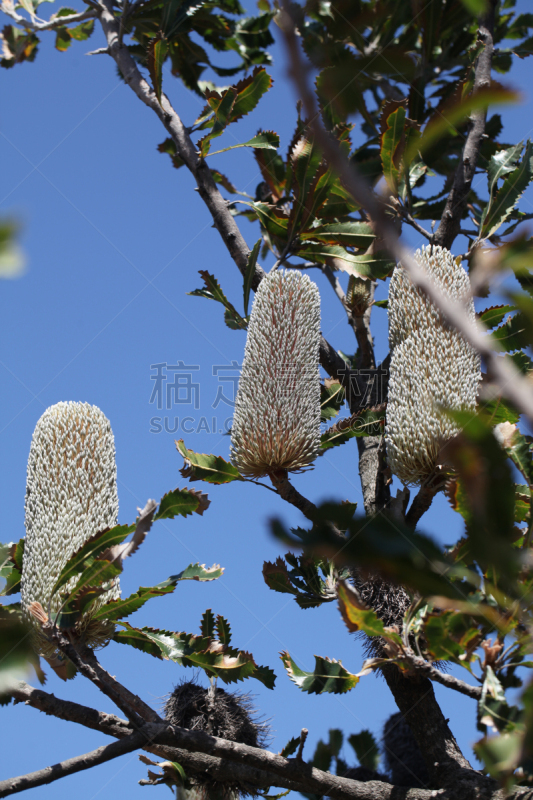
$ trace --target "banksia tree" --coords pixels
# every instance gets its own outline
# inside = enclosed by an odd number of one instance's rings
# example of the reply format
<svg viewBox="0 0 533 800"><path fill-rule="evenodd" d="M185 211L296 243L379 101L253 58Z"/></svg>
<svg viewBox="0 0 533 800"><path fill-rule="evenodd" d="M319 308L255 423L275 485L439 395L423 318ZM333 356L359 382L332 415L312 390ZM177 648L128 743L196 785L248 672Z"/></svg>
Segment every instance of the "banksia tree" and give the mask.
<svg viewBox="0 0 533 800"><path fill-rule="evenodd" d="M85 403L61 402L46 410L37 423L33 436L28 460L25 511L26 534L21 583L22 607L30 619L29 607L32 602L39 602L46 613L58 613L63 601L60 593L52 595L53 588L65 564L80 547L95 534L117 524L118 506L114 439L109 422L100 409ZM92 646L106 643L112 630L106 621L91 622L91 615L106 602L120 596L118 579L110 584L106 591L91 604L74 630L74 634L83 638L86 643ZM45 657L53 655L55 647L38 636L38 648ZM76 576L61 589L67 592L76 584Z"/></svg>
<svg viewBox="0 0 533 800"><path fill-rule="evenodd" d="M317 285L302 273L275 271L262 280L255 297L248 328L248 333L232 428L231 454L233 463L245 476L258 477L281 470L297 471L311 464L317 456L320 442L320 388L318 368L320 331L320 297Z"/></svg>
<svg viewBox="0 0 533 800"><path fill-rule="evenodd" d="M406 484L422 484L435 473L442 446L460 430L442 409L474 409L480 380L480 357L460 334L446 323L441 313L421 291L412 284L400 265L394 270L389 291L389 341L392 352L385 433L388 463L392 471ZM428 246L416 252L417 261L424 267L445 296L465 303L465 314L474 319L474 305L469 296L470 286L467 274L446 248Z"/></svg>

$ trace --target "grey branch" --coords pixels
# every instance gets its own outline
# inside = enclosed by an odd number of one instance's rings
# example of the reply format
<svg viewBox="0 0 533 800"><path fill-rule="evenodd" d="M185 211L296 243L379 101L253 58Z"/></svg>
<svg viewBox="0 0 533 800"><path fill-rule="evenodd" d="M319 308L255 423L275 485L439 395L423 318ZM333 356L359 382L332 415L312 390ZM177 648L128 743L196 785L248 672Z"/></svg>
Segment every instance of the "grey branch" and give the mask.
<svg viewBox="0 0 533 800"><path fill-rule="evenodd" d="M67 656L81 673L111 699L128 718L135 728L141 728L144 722L161 723L162 721L158 714L139 698L124 687L100 665L93 651L87 647L79 649L67 639L65 635L50 622L43 626L43 633L49 637L63 654Z"/></svg>
<svg viewBox="0 0 533 800"><path fill-rule="evenodd" d="M341 151L336 141L323 127L316 104L316 99L307 79L308 71L301 55L293 21L287 9L278 18L283 32L290 60L290 73L301 97L310 126L316 141L330 165L337 173L356 202L367 211L384 246L397 262L401 262L414 285L419 286L446 318L484 358L502 394L533 422L533 388L527 378L523 377L511 361L503 358L491 347L486 328L482 324L470 321L462 304L445 297L423 268L419 265L408 248L401 243L394 226L385 216L382 203L358 172L356 168Z"/></svg>
<svg viewBox="0 0 533 800"><path fill-rule="evenodd" d="M12 5L7 3L1 3L0 9L8 16L20 25L35 32L47 31L82 22L86 20L97 18L97 10L90 9L80 13L71 15L53 18L47 21L42 21L36 18L30 20L17 13Z"/></svg>
<svg viewBox="0 0 533 800"><path fill-rule="evenodd" d="M466 140L462 156L455 172L453 186L448 196L443 214L438 228L433 239L434 243L450 249L461 228L461 221L475 172L486 123L486 109L480 109L472 113L470 128ZM493 41L494 19L496 0L490 0L488 15L481 22L478 33L478 39L485 45L475 64L475 77L473 93L490 86L492 60L494 48Z"/></svg>
<svg viewBox="0 0 533 800"><path fill-rule="evenodd" d="M147 726L152 743L146 742L146 737L138 746L165 759L177 761L189 772L208 772L212 777L222 781L237 780L262 788L272 786L330 796L335 800L392 800L400 797L404 800L427 800L438 797L447 797L444 792L418 789L401 789L380 781L362 782L339 777L317 769L297 759L287 759L271 752L216 738L206 733L179 728ZM65 701L22 683L12 692L16 700L63 719L78 723L115 737L130 738L135 732L143 736L142 731L134 732L125 720L73 703Z"/></svg>
<svg viewBox="0 0 533 800"><path fill-rule="evenodd" d="M282 499L298 508L306 517L312 521L317 510L315 505L310 501L300 494L290 482L286 471L282 470L269 474L273 485Z"/></svg>
<svg viewBox="0 0 533 800"><path fill-rule="evenodd" d="M0 781L0 798L43 785L51 783L59 779L77 772L91 768L138 749L146 743L146 735L140 731L135 731L119 741L108 744L93 751L64 761L43 769L21 776Z"/></svg>
<svg viewBox="0 0 533 800"><path fill-rule="evenodd" d="M437 669L424 659L416 655L412 649L404 647L404 653L407 660L410 665L415 671L431 680L465 695L476 700L481 699L482 689L480 686L473 686L447 673L445 673Z"/></svg>

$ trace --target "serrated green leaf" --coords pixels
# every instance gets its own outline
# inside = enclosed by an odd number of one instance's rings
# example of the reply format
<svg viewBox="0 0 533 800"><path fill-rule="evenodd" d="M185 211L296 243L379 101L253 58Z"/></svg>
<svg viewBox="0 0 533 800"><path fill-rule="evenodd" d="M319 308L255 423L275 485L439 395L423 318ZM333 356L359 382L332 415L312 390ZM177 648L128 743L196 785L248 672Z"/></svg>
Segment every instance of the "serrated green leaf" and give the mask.
<svg viewBox="0 0 533 800"><path fill-rule="evenodd" d="M270 234L284 241L288 238L288 232L289 219L283 212L283 210L277 208L260 202L255 202L247 205L254 209L261 224Z"/></svg>
<svg viewBox="0 0 533 800"><path fill-rule="evenodd" d="M512 352L520 349L529 346L529 326L527 318L521 313L517 313L504 323L494 330L490 335L492 339L497 343L496 346L508 352Z"/></svg>
<svg viewBox="0 0 533 800"><path fill-rule="evenodd" d="M352 747L361 766L374 771L377 770L380 758L379 748L374 736L370 731L366 729L357 734L353 734L348 737L348 742Z"/></svg>
<svg viewBox="0 0 533 800"><path fill-rule="evenodd" d="M80 41L85 41L91 36L94 31L94 20L88 20L73 28L70 28L69 31L73 39Z"/></svg>
<svg viewBox="0 0 533 800"><path fill-rule="evenodd" d="M214 634L215 628L215 618L213 613L211 609L207 609L202 616L201 624L200 628L201 630L202 636L212 638Z"/></svg>
<svg viewBox="0 0 533 800"><path fill-rule="evenodd" d="M70 47L72 40L71 32L65 27L61 27L56 29L56 35L55 46L58 51L64 52Z"/></svg>
<svg viewBox="0 0 533 800"><path fill-rule="evenodd" d="M173 139L169 137L162 142L158 145L157 150L161 153L165 153L169 155L173 166L176 170L183 166L185 162L177 155L177 148L175 143Z"/></svg>
<svg viewBox="0 0 533 800"><path fill-rule="evenodd" d="M479 313L479 319L488 329L492 329L501 323L507 314L509 314L517 310L515 305L499 305L490 307Z"/></svg>
<svg viewBox="0 0 533 800"><path fill-rule="evenodd" d="M172 593L181 580L193 580L204 582L214 580L221 576L224 570L218 564L208 568L197 563L190 565L180 573L171 577L164 582L152 587L140 587L138 591L126 598L121 598L109 602L103 606L95 613L91 615L92 619L108 619L112 620L123 619L141 607L150 599Z"/></svg>
<svg viewBox="0 0 533 800"><path fill-rule="evenodd" d="M25 539L20 539L18 543L0 544L0 596L7 596L15 594L20 591L20 587ZM3 580L5 582L2 587Z"/></svg>
<svg viewBox="0 0 533 800"><path fill-rule="evenodd" d="M367 249L375 239L375 234L368 223L357 221L323 224L302 232L299 236L302 241L310 239L316 240L329 244L335 244L353 247L363 249Z"/></svg>
<svg viewBox="0 0 533 800"><path fill-rule="evenodd" d="M329 385L321 384L321 421L324 422L337 416L344 403L345 397L345 391L343 386L338 382L329 382Z"/></svg>
<svg viewBox="0 0 533 800"><path fill-rule="evenodd" d="M523 149L523 140L516 145L506 149L499 150L496 154L491 157L487 170L489 197L492 197L497 186L498 180L515 169L518 160Z"/></svg>
<svg viewBox="0 0 533 800"><path fill-rule="evenodd" d="M243 287L244 303L244 312L246 318L248 315L249 301L250 293L255 272L257 260L262 242L262 237L255 244L250 252L244 277Z"/></svg>
<svg viewBox="0 0 533 800"><path fill-rule="evenodd" d="M233 145L215 151L211 151L208 155L213 155L222 153L243 147L251 147L255 149L277 150L279 146L279 135L270 131L263 131L246 142Z"/></svg>
<svg viewBox="0 0 533 800"><path fill-rule="evenodd" d="M496 398L492 400L484 402L480 405L480 409L487 417L490 425L495 426L503 422L507 422L514 423L518 422L520 415L512 406L511 404L501 398Z"/></svg>
<svg viewBox="0 0 533 800"><path fill-rule="evenodd" d="M301 736L297 736L290 739L289 741L280 752L280 755L287 758L291 755L296 752L299 746L301 740Z"/></svg>
<svg viewBox="0 0 533 800"><path fill-rule="evenodd" d="M381 137L381 157L383 168L383 173L388 185L390 191L395 195L397 195L400 172L400 165L403 148L405 141L404 131L406 115L406 111L403 106L399 106L394 112L387 117L386 122L386 128Z"/></svg>
<svg viewBox="0 0 533 800"><path fill-rule="evenodd" d="M224 645L229 645L231 641L231 631L229 623L222 615L218 615L216 619L216 627L217 637L220 642Z"/></svg>
<svg viewBox="0 0 533 800"><path fill-rule="evenodd" d="M341 662L331 659L315 656L315 668L313 672L305 672L299 668L287 652L282 652L280 657L290 678L301 690L311 694L332 693L341 694L349 691L355 687L360 680L357 676L348 672L343 666Z"/></svg>
<svg viewBox="0 0 533 800"><path fill-rule="evenodd" d="M231 648L210 636L198 636L182 632L171 632L144 627L140 629L134 628L126 622L117 622L124 630L115 633L114 640L120 643L127 644L157 657L174 661L186 667L200 667L210 676L219 678L227 684L253 677L269 688L273 688L275 677L273 671L266 667L257 666L251 654Z"/></svg>
<svg viewBox="0 0 533 800"><path fill-rule="evenodd" d="M196 511L200 516L210 503L206 495L203 495L195 490L185 489L176 489L165 494L161 500L157 511L154 517L154 522L160 519L173 519L178 515L186 517Z"/></svg>
<svg viewBox="0 0 533 800"><path fill-rule="evenodd" d="M135 530L135 525L118 525L113 528L101 532L96 534L87 541L69 560L63 569L51 593L54 594L64 585L70 580L77 575L84 572L92 567L97 558L109 548L122 543L128 535ZM100 563L105 567L105 561Z"/></svg>
<svg viewBox="0 0 533 800"><path fill-rule="evenodd" d="M521 161L517 168L507 175L502 186L486 207L481 219L480 228L480 237L487 238L492 236L509 216L521 196L533 178L533 144L528 141Z"/></svg>
<svg viewBox="0 0 533 800"><path fill-rule="evenodd" d="M187 464L180 471L183 476L189 478L190 481L201 480L209 483L218 484L228 483L235 480L244 480L236 468L221 457L209 454L200 454L186 448L183 439L175 442L178 451L184 459Z"/></svg>
<svg viewBox="0 0 533 800"><path fill-rule="evenodd" d="M357 277L383 280L390 275L395 267L395 263L389 257L378 254L373 255L367 254L353 254L343 247L336 245L329 245L318 243L306 242L295 249L295 253L298 257L313 262L328 263L335 258L334 267Z"/></svg>
<svg viewBox="0 0 533 800"><path fill-rule="evenodd" d="M350 417L341 420L333 426L324 432L321 436L320 449L327 450L345 443L356 436L358 438L366 436L380 436L383 434L385 421L385 406L380 406L373 408L364 410L356 413Z"/></svg>
<svg viewBox="0 0 533 800"><path fill-rule="evenodd" d="M225 309L231 324L229 324L228 319L225 317L227 325L230 327L247 330L247 320L243 319L233 306L228 300L214 275L211 274L205 270L200 270L199 273L204 281L205 289L198 289L188 293L189 295L194 296L203 297L214 300L222 304Z"/></svg>
<svg viewBox="0 0 533 800"><path fill-rule="evenodd" d="M386 631L383 623L372 609L366 608L358 596L356 591L349 584L344 581L339 581L337 591L339 609L342 617L349 631L354 632L361 630L369 636L373 637L378 636L383 637L401 645L401 637L396 633L392 631Z"/></svg>
<svg viewBox="0 0 533 800"><path fill-rule="evenodd" d="M161 103L162 85L162 70L164 62L168 54L168 43L166 38L161 31L156 36L151 39L148 44L148 48L147 65L153 87L159 103Z"/></svg>

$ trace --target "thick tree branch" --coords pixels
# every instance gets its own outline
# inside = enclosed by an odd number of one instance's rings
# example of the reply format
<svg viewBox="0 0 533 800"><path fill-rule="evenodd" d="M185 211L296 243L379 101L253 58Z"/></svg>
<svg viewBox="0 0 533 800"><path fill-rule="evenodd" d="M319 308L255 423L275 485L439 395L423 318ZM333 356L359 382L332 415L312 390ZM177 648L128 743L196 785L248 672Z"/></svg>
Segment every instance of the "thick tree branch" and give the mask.
<svg viewBox="0 0 533 800"><path fill-rule="evenodd" d="M445 800L464 800L471 797L484 800L531 800L531 790L522 787L509 794L499 790L496 783L469 769L455 775L457 782L448 786L446 791L403 788L378 781L364 783L336 776L316 769L298 759L287 759L271 752L216 738L205 733L181 728L146 726L154 738L153 742L142 745L143 749L164 759L177 761L182 764L187 772L209 773L213 778L222 781L238 781L262 788L274 786L332 797L336 800L429 800L436 797ZM12 693L15 699L59 718L80 724L116 738L126 738L135 732L125 720L56 697L22 682ZM413 707L404 713L409 722L409 713L420 714L418 698L408 697L408 690L404 701ZM431 741L432 753L435 758L446 757L450 743L443 750L437 741ZM433 740L439 738L429 718L426 727L426 734ZM429 684L429 691L433 691L430 681L421 679L424 688ZM401 676L396 667L392 667L396 676Z"/></svg>
<svg viewBox="0 0 533 800"><path fill-rule="evenodd" d="M221 781L238 781L262 788L273 786L330 796L336 800L429 800L442 795L428 790L398 788L384 782L374 781L365 783L339 777L312 767L299 759L288 759L267 751L237 743L216 738L205 733L178 728L161 729L148 725L153 742L138 745L145 750L166 759L178 761L188 771L203 773L209 772L210 776ZM133 732L125 720L73 703L56 698L41 690L34 689L23 682L12 694L18 700L62 719L78 723L115 737L131 737Z"/></svg>
<svg viewBox="0 0 533 800"><path fill-rule="evenodd" d="M64 761L38 771L21 776L0 781L0 798L6 797L16 793L50 783L67 776L96 766L138 749L146 743L146 735L140 731L136 731L123 739L101 747L93 751Z"/></svg>
<svg viewBox="0 0 533 800"><path fill-rule="evenodd" d="M287 2L284 12L279 16L279 23L286 41L290 65L290 74L296 86L316 141L332 169L341 177L342 181L356 202L366 211L386 249L397 262L401 262L412 282L424 292L445 317L484 358L493 375L501 393L533 422L533 389L527 378L523 377L510 360L501 358L492 347L485 326L470 320L462 303L456 302L443 295L438 287L405 246L399 240L394 225L385 216L382 203L358 172L353 163L349 161L340 149L337 142L325 129L321 123L314 93L307 79L308 69L302 58L293 20L290 14L290 7Z"/></svg>
<svg viewBox="0 0 533 800"><path fill-rule="evenodd" d="M438 228L433 238L434 243L450 249L461 228L461 222L475 172L485 128L487 112L485 107L472 113L470 127L466 140L461 160L456 169L453 185L447 199L444 211ZM481 22L478 33L478 40L484 44L484 48L478 57L475 68L475 78L473 90L473 94L490 86L492 58L494 49L493 38L495 9L497 0L490 0L489 12Z"/></svg>
<svg viewBox="0 0 533 800"><path fill-rule="evenodd" d="M402 714L409 725L423 755L433 785L441 787L450 787L462 779L466 770L476 779L481 777L472 770L471 766L462 753L435 698L433 687L429 679L424 677L404 677L396 666L390 665L382 669L386 681Z"/></svg>

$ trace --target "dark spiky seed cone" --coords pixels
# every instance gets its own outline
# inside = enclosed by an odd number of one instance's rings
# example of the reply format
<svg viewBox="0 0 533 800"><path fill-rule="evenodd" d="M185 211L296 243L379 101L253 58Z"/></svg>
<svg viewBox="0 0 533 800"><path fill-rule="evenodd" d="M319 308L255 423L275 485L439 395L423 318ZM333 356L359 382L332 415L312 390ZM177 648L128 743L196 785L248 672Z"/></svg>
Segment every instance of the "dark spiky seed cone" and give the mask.
<svg viewBox="0 0 533 800"><path fill-rule="evenodd" d="M383 746L386 766L393 785L417 788L429 788L429 776L420 750L409 725L399 711L388 718L384 726L383 733Z"/></svg>
<svg viewBox="0 0 533 800"><path fill-rule="evenodd" d="M396 626L401 632L405 613L411 604L411 598L403 587L390 583L376 575L363 577L357 569L352 569L352 575L353 583L365 605L374 610L386 627ZM358 632L356 636L363 639L363 646L367 657L385 657L386 653L383 646L385 641L380 637L369 637L362 632Z"/></svg>
<svg viewBox="0 0 533 800"><path fill-rule="evenodd" d="M216 737L254 747L262 748L267 745L269 737L269 727L264 721L258 720L250 696L245 694L228 692L221 688L207 689L192 681L179 683L166 701L164 710L166 719L174 726L209 733ZM240 782L223 783L214 780L204 773L188 775L195 790L197 797L203 800L231 800L249 795L257 795L257 788Z"/></svg>

